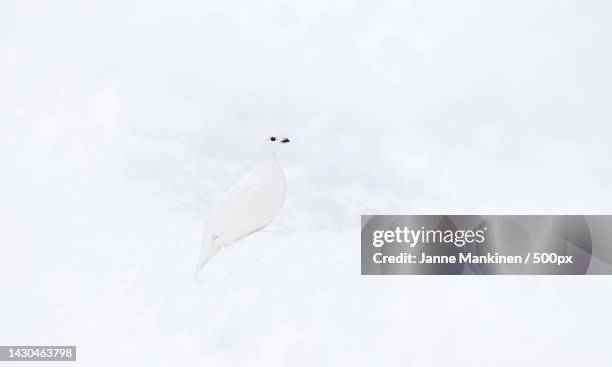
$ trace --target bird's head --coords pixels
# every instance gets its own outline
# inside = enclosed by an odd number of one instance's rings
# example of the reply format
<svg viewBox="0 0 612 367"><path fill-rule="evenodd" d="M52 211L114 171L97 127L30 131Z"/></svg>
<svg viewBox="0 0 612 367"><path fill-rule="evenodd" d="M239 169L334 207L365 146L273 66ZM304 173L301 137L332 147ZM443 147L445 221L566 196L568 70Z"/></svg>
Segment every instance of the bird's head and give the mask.
<svg viewBox="0 0 612 367"><path fill-rule="evenodd" d="M286 137L284 136L272 135L266 138L265 145L265 150L272 153L276 153L277 150L283 145L290 142L290 140Z"/></svg>

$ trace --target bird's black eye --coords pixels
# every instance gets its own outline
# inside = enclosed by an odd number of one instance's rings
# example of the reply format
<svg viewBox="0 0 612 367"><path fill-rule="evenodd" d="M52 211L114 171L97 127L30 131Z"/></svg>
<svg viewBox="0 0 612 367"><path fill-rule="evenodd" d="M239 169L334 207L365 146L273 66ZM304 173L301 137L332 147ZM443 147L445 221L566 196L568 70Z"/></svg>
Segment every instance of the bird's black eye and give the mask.
<svg viewBox="0 0 612 367"><path fill-rule="evenodd" d="M271 137L270 140L272 141L276 141L276 137Z"/></svg>

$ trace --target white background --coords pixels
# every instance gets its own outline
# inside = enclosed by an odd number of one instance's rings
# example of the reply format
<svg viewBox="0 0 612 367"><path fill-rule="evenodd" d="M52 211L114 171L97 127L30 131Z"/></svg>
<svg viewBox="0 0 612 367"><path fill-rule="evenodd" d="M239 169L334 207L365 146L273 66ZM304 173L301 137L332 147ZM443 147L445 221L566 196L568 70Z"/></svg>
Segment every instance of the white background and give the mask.
<svg viewBox="0 0 612 367"><path fill-rule="evenodd" d="M360 277L359 273L359 215L380 213L545 214L605 214L611 212L612 30L612 4L608 1L262 1L1 1L0 5L0 345L65 344L78 346L79 366L137 365L276 366L354 365L421 366L611 365L610 277ZM284 209L266 232L255 234L215 258L196 284L192 279L206 213L219 195L247 169L259 143L273 132L293 139L279 154L288 179L288 197Z"/></svg>

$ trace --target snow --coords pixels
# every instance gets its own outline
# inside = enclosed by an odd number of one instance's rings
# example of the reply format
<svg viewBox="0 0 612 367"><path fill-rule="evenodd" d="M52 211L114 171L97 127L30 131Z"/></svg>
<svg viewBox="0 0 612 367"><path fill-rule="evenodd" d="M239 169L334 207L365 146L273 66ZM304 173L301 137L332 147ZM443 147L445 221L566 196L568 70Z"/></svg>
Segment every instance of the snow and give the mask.
<svg viewBox="0 0 612 367"><path fill-rule="evenodd" d="M393 2L362 4L344 1L314 1L302 4L268 1L255 3L235 1L221 3L108 1L91 4L4 1L0 9L0 345L78 345L78 365L353 366L423 366L610 365L609 331L612 326L609 277L500 277L360 276L359 214L463 213L468 214L607 214L612 207L610 157L612 33L609 4L577 2ZM261 137L272 133L290 136L292 143L278 155L287 175L287 203L270 227L218 255L193 282L205 215L219 195L245 171Z"/></svg>

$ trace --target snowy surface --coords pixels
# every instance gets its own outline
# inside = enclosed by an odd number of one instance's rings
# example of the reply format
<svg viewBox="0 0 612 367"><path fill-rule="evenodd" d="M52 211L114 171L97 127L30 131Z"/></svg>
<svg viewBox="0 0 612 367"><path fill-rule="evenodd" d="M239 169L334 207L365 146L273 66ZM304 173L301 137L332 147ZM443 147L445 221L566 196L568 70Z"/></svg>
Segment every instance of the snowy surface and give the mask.
<svg viewBox="0 0 612 367"><path fill-rule="evenodd" d="M0 341L0 345L76 344L81 366L190 365L221 366L422 366L611 365L611 277L448 277L406 276L364 277L359 275L359 215L380 213L603 214L612 212L611 186L612 6L606 1L427 2L310 1L300 5L277 1L176 2L112 1L92 3L4 1L0 4ZM289 180L287 205L271 226L221 253L202 272L197 283L192 279L207 211L220 194L246 170L259 140L270 132L290 136L293 142L278 154Z"/></svg>

